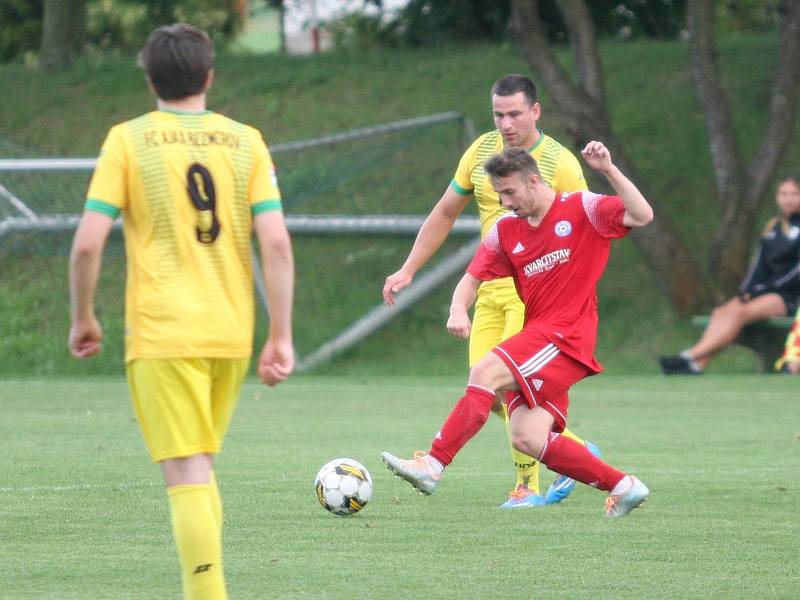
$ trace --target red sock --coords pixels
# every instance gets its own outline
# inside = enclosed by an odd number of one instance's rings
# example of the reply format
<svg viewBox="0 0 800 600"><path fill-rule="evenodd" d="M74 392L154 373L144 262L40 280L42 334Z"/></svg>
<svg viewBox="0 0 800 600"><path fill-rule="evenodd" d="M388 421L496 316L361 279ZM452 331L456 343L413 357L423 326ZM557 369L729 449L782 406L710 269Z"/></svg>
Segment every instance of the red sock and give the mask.
<svg viewBox="0 0 800 600"><path fill-rule="evenodd" d="M449 465L460 450L482 427L487 420L494 400L495 394L487 389L472 385L468 385L464 396L457 402L441 429L434 438L429 454L445 466Z"/></svg>
<svg viewBox="0 0 800 600"><path fill-rule="evenodd" d="M624 477L624 473L618 471L595 456L583 445L565 436L555 433L550 433L547 444L542 453L541 462L551 470L569 477L583 483L602 490L609 491Z"/></svg>

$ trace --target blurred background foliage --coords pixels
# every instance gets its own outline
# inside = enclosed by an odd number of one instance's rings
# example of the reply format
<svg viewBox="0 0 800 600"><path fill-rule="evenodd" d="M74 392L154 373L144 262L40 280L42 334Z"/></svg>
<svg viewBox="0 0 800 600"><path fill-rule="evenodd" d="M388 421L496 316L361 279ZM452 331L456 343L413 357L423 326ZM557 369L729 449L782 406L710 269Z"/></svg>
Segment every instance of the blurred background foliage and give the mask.
<svg viewBox="0 0 800 600"><path fill-rule="evenodd" d="M189 22L207 31L216 43L223 44L235 37L241 27L241 12L235 9L231 0L150 0L145 2L134 0L86 0L85 46L93 49L108 50L139 50L150 31L162 25L177 22ZM37 52L41 45L42 27L44 10L42 0L4 0L0 4L0 61L12 61Z"/></svg>
<svg viewBox="0 0 800 600"><path fill-rule="evenodd" d="M434 46L475 42L503 42L509 39L508 22L511 11L511 0L410 0L403 8L393 11L375 11L354 10L328 23L327 27L334 33L334 43L341 48L364 50L377 47L418 46ZM597 33L601 37L675 39L685 32L687 0L592 0L588 5ZM778 17L778 0L728 0L718 3L717 26L720 33L764 31L773 28ZM541 0L539 4L540 15L551 42L559 43L568 41L568 31L556 0ZM364 0L361 4L382 7L382 0Z"/></svg>
<svg viewBox="0 0 800 600"><path fill-rule="evenodd" d="M477 42L501 42L509 39L507 24L511 9L511 0L411 0L400 9L385 10L382 0L352 0L343 3L343 13L326 23L338 48L361 51L379 47L417 46L436 46ZM177 21L190 22L208 31L220 47L235 40L241 30L248 0L71 0L85 3L86 21L84 47L106 51L139 49L150 31L159 26ZM686 0L594 0L588 4L598 35L608 37L672 39L681 36L685 28ZM33 62L41 44L43 11L43 0L4 0L0 5L0 62L28 59ZM725 0L718 4L717 25L720 32L762 31L773 27L778 17L778 0ZM551 42L567 41L567 30L555 0L541 0L540 12ZM269 6L281 12L289 4L299 4L303 0L267 0Z"/></svg>

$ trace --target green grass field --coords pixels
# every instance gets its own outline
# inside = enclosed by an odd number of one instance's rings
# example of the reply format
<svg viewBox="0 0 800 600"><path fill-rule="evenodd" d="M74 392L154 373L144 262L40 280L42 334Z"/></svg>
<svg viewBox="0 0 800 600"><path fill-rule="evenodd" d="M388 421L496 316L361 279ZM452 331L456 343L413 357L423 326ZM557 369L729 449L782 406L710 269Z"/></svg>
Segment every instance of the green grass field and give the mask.
<svg viewBox="0 0 800 600"><path fill-rule="evenodd" d="M573 391L570 428L599 445L610 463L640 476L653 490L649 501L627 519L609 520L602 516L603 493L580 486L562 506L508 512L498 508L513 480L502 425L494 417L457 459L434 496L425 499L391 476L378 460L381 449L404 455L425 447L463 388L460 379L382 377L374 375L361 377L297 377L275 390L248 383L217 469L225 506L225 556L230 598L511 598L540 594L573 598L800 598L800 511L800 416L796 380L775 375L685 378L601 376L582 382ZM168 529L167 507L158 470L147 462L122 379L5 379L0 387L0 565L0 599L150 599L179 597L177 564ZM362 513L350 518L334 517L319 507L311 485L318 467L339 455L363 461L375 479L374 497Z"/></svg>

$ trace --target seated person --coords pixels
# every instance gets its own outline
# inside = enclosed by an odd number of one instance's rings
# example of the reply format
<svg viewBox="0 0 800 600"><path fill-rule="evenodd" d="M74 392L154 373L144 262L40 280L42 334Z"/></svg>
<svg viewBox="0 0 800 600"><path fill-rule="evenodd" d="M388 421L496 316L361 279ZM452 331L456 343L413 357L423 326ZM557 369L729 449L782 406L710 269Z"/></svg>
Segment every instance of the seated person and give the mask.
<svg viewBox="0 0 800 600"><path fill-rule="evenodd" d="M783 355L779 358L775 365L775 369L783 373L796 374L800 374L800 309L798 309L794 322L787 337Z"/></svg>
<svg viewBox="0 0 800 600"><path fill-rule="evenodd" d="M711 318L700 340L689 348L674 356L660 357L660 364L664 374L701 374L714 357L737 338L742 329L749 324L775 317L793 314L797 308L800 295L800 177L788 176L780 182L776 196L779 214L767 224L761 237L760 244L738 295L712 311Z"/></svg>

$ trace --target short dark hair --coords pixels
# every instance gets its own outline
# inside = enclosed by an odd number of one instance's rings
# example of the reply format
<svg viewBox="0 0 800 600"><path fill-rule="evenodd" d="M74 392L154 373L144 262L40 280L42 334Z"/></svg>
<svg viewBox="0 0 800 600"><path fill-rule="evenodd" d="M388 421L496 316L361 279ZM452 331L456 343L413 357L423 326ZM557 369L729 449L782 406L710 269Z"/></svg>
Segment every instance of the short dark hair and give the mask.
<svg viewBox="0 0 800 600"><path fill-rule="evenodd" d="M490 98L495 95L504 96L510 96L522 92L531 105L535 104L538 100L536 88L532 80L525 76L517 74L506 74L495 82L491 89Z"/></svg>
<svg viewBox="0 0 800 600"><path fill-rule="evenodd" d="M484 165L484 169L490 178L494 178L507 177L513 174L520 173L527 176L534 174L541 177L536 160L524 148L508 148L501 153L494 155L487 160Z"/></svg>
<svg viewBox="0 0 800 600"><path fill-rule="evenodd" d="M179 23L157 29L151 33L140 54L140 64L145 70L159 98L166 100L176 100L201 93L204 89L208 74L214 64L214 50L212 42L205 32L189 24Z"/></svg>

